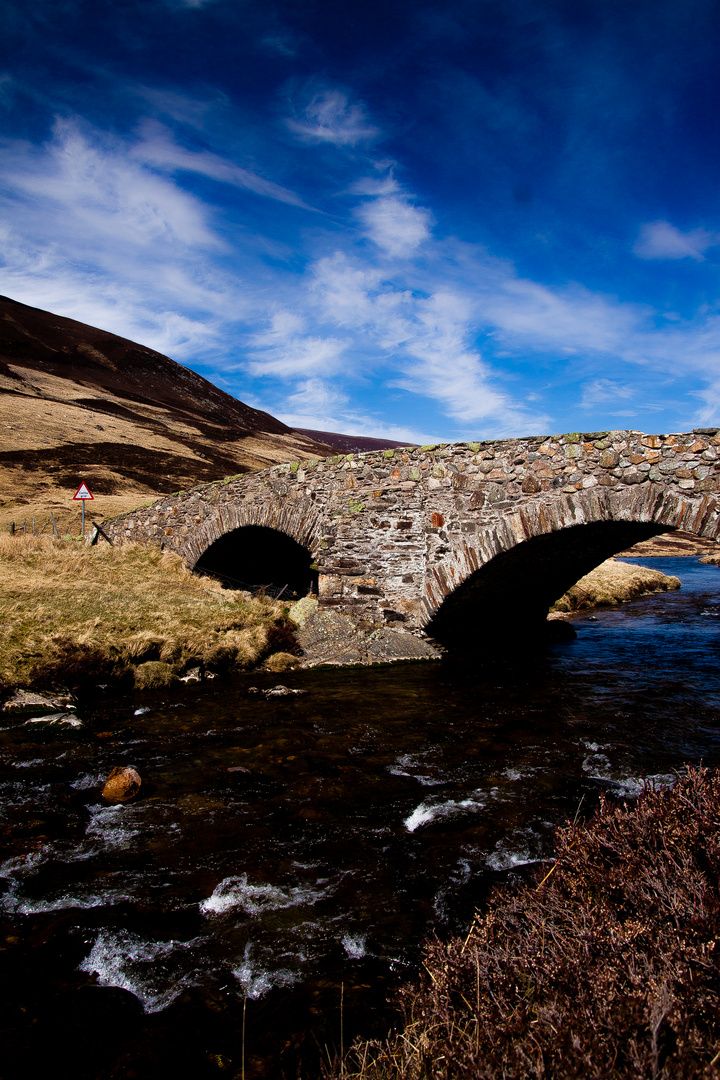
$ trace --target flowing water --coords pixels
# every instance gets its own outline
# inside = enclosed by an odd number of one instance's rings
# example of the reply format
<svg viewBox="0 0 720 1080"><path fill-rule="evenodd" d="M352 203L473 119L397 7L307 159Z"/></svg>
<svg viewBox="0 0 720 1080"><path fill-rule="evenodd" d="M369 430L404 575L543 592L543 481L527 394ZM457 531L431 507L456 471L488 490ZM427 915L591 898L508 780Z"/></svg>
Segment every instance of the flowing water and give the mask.
<svg viewBox="0 0 720 1080"><path fill-rule="evenodd" d="M492 886L551 856L553 827L578 811L589 813L603 790L632 798L648 778L669 783L684 763L720 764L720 569L688 559L638 560L681 577L683 589L574 619L579 638L542 654L486 662L480 657L378 668L292 672L281 680L305 694L267 699L249 688L274 686L278 676L254 675L235 682L117 700L99 697L80 711L86 725L76 738L31 735L20 719L4 720L0 732L0 831L7 849L0 871L2 1005L0 1075L8 1078L46 1072L75 1079L242 1076L318 1075L320 1063L356 1035L381 1033L390 1015L386 1001L393 987L417 971L421 942L430 933L463 932ZM138 800L109 807L99 798L103 780L115 765L135 765L144 780Z"/></svg>

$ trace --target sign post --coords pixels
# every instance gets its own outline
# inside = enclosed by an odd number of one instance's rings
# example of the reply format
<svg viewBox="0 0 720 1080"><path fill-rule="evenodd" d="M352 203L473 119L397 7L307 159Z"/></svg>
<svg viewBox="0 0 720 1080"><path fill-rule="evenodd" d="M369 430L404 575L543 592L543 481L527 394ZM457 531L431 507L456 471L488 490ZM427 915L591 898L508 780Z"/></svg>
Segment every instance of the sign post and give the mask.
<svg viewBox="0 0 720 1080"><path fill-rule="evenodd" d="M82 535L85 536L85 501L89 500L93 500L93 496L85 483L82 482L73 497L74 500L81 501L82 505Z"/></svg>

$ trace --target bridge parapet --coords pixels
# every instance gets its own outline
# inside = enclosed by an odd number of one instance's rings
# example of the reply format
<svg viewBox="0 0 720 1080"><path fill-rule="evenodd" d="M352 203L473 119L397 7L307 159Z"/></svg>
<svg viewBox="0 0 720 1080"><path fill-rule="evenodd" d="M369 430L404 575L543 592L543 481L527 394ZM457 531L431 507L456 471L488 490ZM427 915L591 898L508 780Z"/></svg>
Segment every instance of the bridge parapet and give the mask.
<svg viewBox="0 0 720 1080"><path fill-rule="evenodd" d="M285 533L311 550L320 570L320 604L336 607L371 623L403 623L414 633L427 625L449 595L495 557L528 540L586 524L605 522L626 523L628 542L674 527L716 539L720 531L720 435L715 428L681 434L650 435L637 431L613 431L405 448L278 465L264 471L197 486L110 521L104 528L115 542L139 541L177 550L192 568L211 544L225 534L248 525L266 526ZM622 531L616 531L615 541L622 547Z"/></svg>

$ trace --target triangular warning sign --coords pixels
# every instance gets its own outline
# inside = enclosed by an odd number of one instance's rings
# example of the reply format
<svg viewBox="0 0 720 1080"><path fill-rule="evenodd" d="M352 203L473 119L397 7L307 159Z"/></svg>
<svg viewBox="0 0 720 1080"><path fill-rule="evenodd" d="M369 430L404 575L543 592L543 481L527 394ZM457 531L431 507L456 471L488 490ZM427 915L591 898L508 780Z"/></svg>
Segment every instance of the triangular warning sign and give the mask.
<svg viewBox="0 0 720 1080"><path fill-rule="evenodd" d="M93 500L93 496L84 482L79 487L73 497L74 500Z"/></svg>

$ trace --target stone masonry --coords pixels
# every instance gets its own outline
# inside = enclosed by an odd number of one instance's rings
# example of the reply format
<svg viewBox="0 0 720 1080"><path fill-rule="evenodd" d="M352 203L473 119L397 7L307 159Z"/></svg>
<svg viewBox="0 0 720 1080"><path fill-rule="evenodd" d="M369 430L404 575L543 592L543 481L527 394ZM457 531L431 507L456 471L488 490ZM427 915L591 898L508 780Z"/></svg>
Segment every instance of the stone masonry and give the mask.
<svg viewBox="0 0 720 1080"><path fill-rule="evenodd" d="M525 550L543 566L562 570L546 587L551 591L576 572L569 585L603 559L640 539L676 528L715 540L720 536L720 435L715 428L683 434L648 435L638 431L613 431L407 448L284 464L259 472L198 486L114 519L102 527L114 542L140 541L178 551L191 568L214 541L227 532L253 524L280 530L310 550L319 567L319 602L373 626L395 624L395 628L422 634L452 594L504 565L508 582L519 581L518 562L505 557Z"/></svg>

